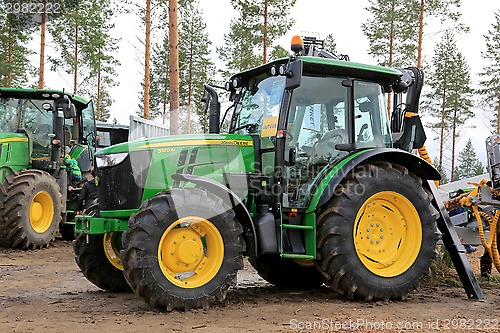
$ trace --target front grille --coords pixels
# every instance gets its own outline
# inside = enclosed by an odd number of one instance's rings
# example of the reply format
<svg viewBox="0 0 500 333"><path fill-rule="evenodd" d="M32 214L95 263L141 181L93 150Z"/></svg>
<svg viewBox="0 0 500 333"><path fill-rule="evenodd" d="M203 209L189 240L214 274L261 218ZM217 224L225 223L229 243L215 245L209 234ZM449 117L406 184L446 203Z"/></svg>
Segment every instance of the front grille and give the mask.
<svg viewBox="0 0 500 333"><path fill-rule="evenodd" d="M140 206L143 194L150 163L152 151L146 150L130 152L123 162L115 166L96 169L96 174L98 178L98 185L97 187L99 202L101 210L116 210L135 209Z"/></svg>

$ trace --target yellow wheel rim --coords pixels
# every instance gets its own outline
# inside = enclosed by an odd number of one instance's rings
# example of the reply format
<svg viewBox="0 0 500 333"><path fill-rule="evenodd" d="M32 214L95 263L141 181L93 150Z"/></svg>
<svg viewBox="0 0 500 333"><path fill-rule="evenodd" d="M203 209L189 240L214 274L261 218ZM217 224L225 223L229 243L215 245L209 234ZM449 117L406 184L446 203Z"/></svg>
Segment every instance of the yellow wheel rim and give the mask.
<svg viewBox="0 0 500 333"><path fill-rule="evenodd" d="M209 221L200 217L193 216L189 216L176 221L165 230L160 240L158 248L158 259L159 265L163 273L168 280L175 285L184 288L196 288L204 285L213 279L219 270L222 264L224 256L224 243L221 235L217 228Z"/></svg>
<svg viewBox="0 0 500 333"><path fill-rule="evenodd" d="M394 277L407 271L414 263L420 251L422 240L422 230L420 218L417 211L411 202L404 196L396 192L386 191L374 195L364 202L356 217L353 233L356 253L365 267L374 274L384 277Z"/></svg>
<svg viewBox="0 0 500 333"><path fill-rule="evenodd" d="M106 257L113 266L122 271L124 270L120 257L119 253L121 248L121 232L117 233L118 232L110 232L104 234L103 241L103 246Z"/></svg>
<svg viewBox="0 0 500 333"><path fill-rule="evenodd" d="M54 206L52 198L48 192L42 191L36 194L33 198L30 204L30 209L29 214L31 227L38 233L44 233L49 229L52 224L54 215Z"/></svg>

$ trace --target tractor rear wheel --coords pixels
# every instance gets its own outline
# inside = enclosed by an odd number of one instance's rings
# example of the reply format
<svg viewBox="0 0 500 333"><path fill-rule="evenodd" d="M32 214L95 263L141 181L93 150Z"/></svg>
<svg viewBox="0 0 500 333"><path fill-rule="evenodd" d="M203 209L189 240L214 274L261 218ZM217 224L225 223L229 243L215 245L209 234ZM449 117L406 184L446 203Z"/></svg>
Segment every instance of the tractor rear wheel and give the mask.
<svg viewBox="0 0 500 333"><path fill-rule="evenodd" d="M3 207L4 201L6 197L6 189L4 185L2 184L0 184L0 227L3 228L3 222L2 222L4 214L3 213ZM1 229L0 230L0 246L3 247L9 247L9 243L2 237L2 234Z"/></svg>
<svg viewBox="0 0 500 333"><path fill-rule="evenodd" d="M130 288L123 274L123 266L120 259L119 252L121 248L121 232L112 232L108 233L93 235L80 234L73 243L75 258L77 264L86 278L96 286L107 291L114 292L131 292Z"/></svg>
<svg viewBox="0 0 500 333"><path fill-rule="evenodd" d="M312 289L319 288L323 283L323 277L316 267L312 264L299 263L291 259L284 259L277 255L263 255L256 258L250 258L249 261L261 277L268 282L280 288L295 289Z"/></svg>
<svg viewBox="0 0 500 333"><path fill-rule="evenodd" d="M237 271L243 267L242 253L246 247L242 238L243 228L236 219L234 211L218 197L203 190L186 188L163 192L144 202L139 212L131 216L128 229L123 235L123 248L121 255L125 269L124 274L134 292L150 304L170 311L174 309L185 310L200 307L206 308L215 303L223 302L228 288L236 283Z"/></svg>
<svg viewBox="0 0 500 333"><path fill-rule="evenodd" d="M437 238L436 225L437 211L432 204L432 196L429 191L425 190L420 179L402 167L388 163L360 165L342 181L337 191L318 218L318 255L320 264L326 278L325 282L339 293L353 299L378 300L404 299L411 290L418 288L420 278L427 273L434 257Z"/></svg>
<svg viewBox="0 0 500 333"><path fill-rule="evenodd" d="M54 178L46 172L39 170L25 170L6 178L4 198L2 209L2 219L0 229L0 238L2 238L2 243L6 243L9 247L16 248L26 249L30 248L34 249L46 246L54 239L61 220L62 198L59 186Z"/></svg>

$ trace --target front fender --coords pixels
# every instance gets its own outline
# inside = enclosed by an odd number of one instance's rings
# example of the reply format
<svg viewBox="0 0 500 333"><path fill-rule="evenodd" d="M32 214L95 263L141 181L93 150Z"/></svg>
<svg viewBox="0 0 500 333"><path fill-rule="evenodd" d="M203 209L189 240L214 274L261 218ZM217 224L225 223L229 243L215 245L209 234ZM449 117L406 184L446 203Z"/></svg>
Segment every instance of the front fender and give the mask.
<svg viewBox="0 0 500 333"><path fill-rule="evenodd" d="M257 256L257 240L255 227L250 214L244 204L237 195L225 186L213 180L206 177L186 174L173 174L171 176L175 183L179 183L181 181L194 184L197 186L206 190L222 199L227 205L233 209L236 215L237 219L242 225L245 231L244 236L247 247L245 253L250 256Z"/></svg>
<svg viewBox="0 0 500 333"><path fill-rule="evenodd" d="M349 156L332 168L320 181L313 195L307 212L312 212L326 203L331 199L334 194L336 189L345 176L359 164L373 162L387 162L405 167L414 174L424 180L440 180L441 177L438 171L431 165L420 157L399 149L388 148L376 149L362 151Z"/></svg>

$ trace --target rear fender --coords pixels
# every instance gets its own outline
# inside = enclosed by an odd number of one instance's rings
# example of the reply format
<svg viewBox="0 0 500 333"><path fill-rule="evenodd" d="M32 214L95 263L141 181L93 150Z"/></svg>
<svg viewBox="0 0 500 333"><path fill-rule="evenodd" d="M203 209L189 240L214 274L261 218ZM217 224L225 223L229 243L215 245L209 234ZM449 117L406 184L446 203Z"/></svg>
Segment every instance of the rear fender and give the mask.
<svg viewBox="0 0 500 333"><path fill-rule="evenodd" d="M330 170L321 181L313 195L307 212L311 212L322 206L330 200L335 195L335 191L340 183L345 177L350 172L358 165L373 162L387 162L405 167L412 173L424 180L440 180L441 177L438 171L431 165L420 157L399 149L388 148L378 149L369 150L356 154L347 161L338 168L335 167Z"/></svg>

